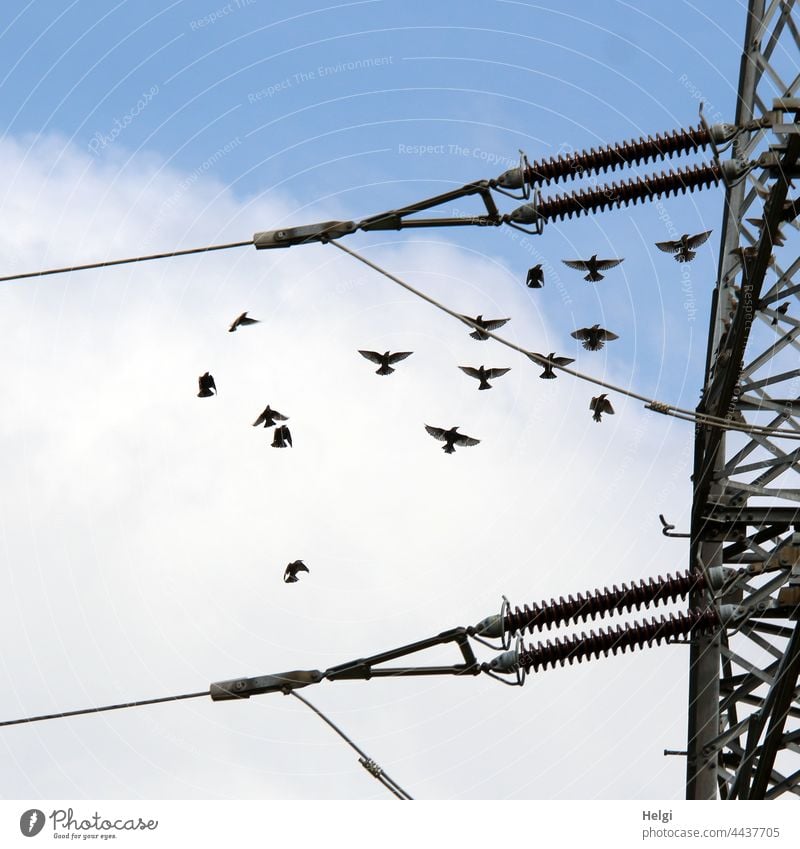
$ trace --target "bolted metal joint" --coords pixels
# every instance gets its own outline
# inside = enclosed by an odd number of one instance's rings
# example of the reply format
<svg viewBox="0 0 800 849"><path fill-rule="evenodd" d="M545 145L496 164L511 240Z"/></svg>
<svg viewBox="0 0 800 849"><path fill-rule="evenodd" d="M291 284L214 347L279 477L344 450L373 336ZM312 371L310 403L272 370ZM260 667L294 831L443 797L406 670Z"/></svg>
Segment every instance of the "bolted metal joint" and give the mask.
<svg viewBox="0 0 800 849"><path fill-rule="evenodd" d="M319 670L297 670L270 675L248 678L229 679L211 684L209 690L212 700L217 701L223 700L246 699L253 695L275 692L285 692L321 682L323 675Z"/></svg>
<svg viewBox="0 0 800 849"><path fill-rule="evenodd" d="M288 247L301 244L329 241L354 232L358 229L354 221L328 221L315 224L290 228L258 232L254 235L253 240L256 249L267 249Z"/></svg>

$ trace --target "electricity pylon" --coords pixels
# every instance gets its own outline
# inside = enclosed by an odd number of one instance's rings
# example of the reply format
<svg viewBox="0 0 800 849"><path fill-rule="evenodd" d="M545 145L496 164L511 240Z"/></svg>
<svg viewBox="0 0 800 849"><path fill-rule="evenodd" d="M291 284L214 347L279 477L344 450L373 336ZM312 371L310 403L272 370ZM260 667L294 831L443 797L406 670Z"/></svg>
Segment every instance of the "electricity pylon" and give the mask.
<svg viewBox="0 0 800 849"><path fill-rule="evenodd" d="M695 591L692 606L735 604L734 627L693 638L690 654L686 796L690 799L773 799L789 793L800 795L800 696L797 685L800 668L800 524L799 452L773 435L734 433L699 425L696 430L690 552L692 570L722 569L727 579L720 589ZM760 128L740 134L733 142L734 160L760 163L742 180L728 185L723 220L718 279L712 305L704 389L698 411L743 422L800 430L800 344L800 286L792 280L798 268L796 209L792 199L791 180L799 175L800 127L795 121L800 110L800 38L794 0L749 0L735 124Z"/></svg>

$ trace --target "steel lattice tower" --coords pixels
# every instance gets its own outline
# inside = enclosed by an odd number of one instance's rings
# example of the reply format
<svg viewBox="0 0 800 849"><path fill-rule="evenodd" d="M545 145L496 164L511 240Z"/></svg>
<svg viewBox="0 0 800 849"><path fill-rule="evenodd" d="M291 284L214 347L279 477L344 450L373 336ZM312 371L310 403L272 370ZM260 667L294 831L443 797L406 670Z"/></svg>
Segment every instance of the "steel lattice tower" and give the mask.
<svg viewBox="0 0 800 849"><path fill-rule="evenodd" d="M693 607L715 602L728 612L727 628L714 636L694 638L691 649L688 716L687 799L776 798L789 793L800 795L800 623L798 616L800 597L800 450L778 437L727 432L698 425L695 444L690 566L703 571L722 566L726 582L715 592L695 592ZM800 33L793 0L749 0L735 122L740 127L755 118L770 118L770 126L738 137L733 156L758 165L745 180L728 188L723 221L718 279L712 303L704 389L698 410L735 421L800 431L800 285L793 279L800 266L794 192L790 181L798 172L800 98Z"/></svg>

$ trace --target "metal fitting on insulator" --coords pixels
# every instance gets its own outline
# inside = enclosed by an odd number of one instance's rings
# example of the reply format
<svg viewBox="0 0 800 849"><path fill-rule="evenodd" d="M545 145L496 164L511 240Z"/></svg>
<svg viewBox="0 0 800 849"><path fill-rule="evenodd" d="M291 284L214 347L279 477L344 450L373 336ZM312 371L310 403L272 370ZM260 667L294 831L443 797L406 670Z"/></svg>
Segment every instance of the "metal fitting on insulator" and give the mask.
<svg viewBox="0 0 800 849"><path fill-rule="evenodd" d="M723 587L728 580L736 573L736 570L730 567L711 567L706 569L707 579L711 589L718 590Z"/></svg>
<svg viewBox="0 0 800 849"><path fill-rule="evenodd" d="M511 649L500 654L487 663L484 663L481 667L483 671L491 671L497 673L513 673L519 668L519 653L517 649Z"/></svg>
<svg viewBox="0 0 800 849"><path fill-rule="evenodd" d="M739 627L752 612L748 607L741 605L724 604L716 607L719 618L722 624L726 627Z"/></svg>
<svg viewBox="0 0 800 849"><path fill-rule="evenodd" d="M496 614L487 617L470 629L474 634L492 639L502 637L504 632L503 623L504 617L500 614Z"/></svg>
<svg viewBox="0 0 800 849"><path fill-rule="evenodd" d="M708 131L712 141L716 144L723 144L733 139L741 130L736 126L728 123L720 123L709 126Z"/></svg>
<svg viewBox="0 0 800 849"><path fill-rule="evenodd" d="M507 217L509 221L521 224L533 224L537 222L540 217L535 203L531 202L521 206L509 213Z"/></svg>
<svg viewBox="0 0 800 849"><path fill-rule="evenodd" d="M495 180L496 184L502 188L511 189L521 189L525 184L525 176L523 167L515 167L504 172Z"/></svg>
<svg viewBox="0 0 800 849"><path fill-rule="evenodd" d="M729 160L724 160L719 163L723 178L727 183L732 183L745 176L752 169L752 165L744 158L737 157Z"/></svg>

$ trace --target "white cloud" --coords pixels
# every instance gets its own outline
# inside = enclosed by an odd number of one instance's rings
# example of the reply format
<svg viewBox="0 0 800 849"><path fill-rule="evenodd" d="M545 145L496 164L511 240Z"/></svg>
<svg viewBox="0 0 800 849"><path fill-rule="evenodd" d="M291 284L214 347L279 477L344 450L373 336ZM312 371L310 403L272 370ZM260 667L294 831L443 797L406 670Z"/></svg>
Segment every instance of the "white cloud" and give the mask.
<svg viewBox="0 0 800 849"><path fill-rule="evenodd" d="M638 404L614 397L617 415L596 426L587 408L593 387L565 377L545 383L529 361L495 344L472 342L464 327L327 246L270 253L250 249L7 284L0 291L4 372L2 570L8 590L0 600L2 718L202 689L212 680L339 663L476 621L497 610L502 592L519 604L685 567L685 546L660 537L657 513L685 524L692 427L644 412ZM533 675L521 691L481 678L326 683L304 691L413 794L429 797L670 797L680 788L683 763L665 762L659 751L685 740L685 652L669 647ZM265 695L241 704L192 702L6 729L0 737L12 767L0 776L0 794L49 797L383 797L348 749L298 703ZM195 182L147 156L105 165L53 138L0 143L9 179L3 245L7 272L240 238L291 218L292 199L240 201L206 175ZM564 348L543 307L509 272L500 257L460 251L437 238L389 238L365 253L463 313L512 316L508 336L543 352ZM295 448L274 451L270 433L249 426L266 403L289 415ZM423 423L460 427L483 441L450 457L425 432ZM391 378L377 378L357 348L414 350ZM480 392L456 365L512 366L491 392ZM626 384L637 367L597 355L588 366ZM284 564L301 556L312 570L294 586L280 582ZM209 369L218 381L219 397L196 399L196 377ZM229 335L226 325L245 308L262 323ZM452 647L435 662L457 661Z"/></svg>

